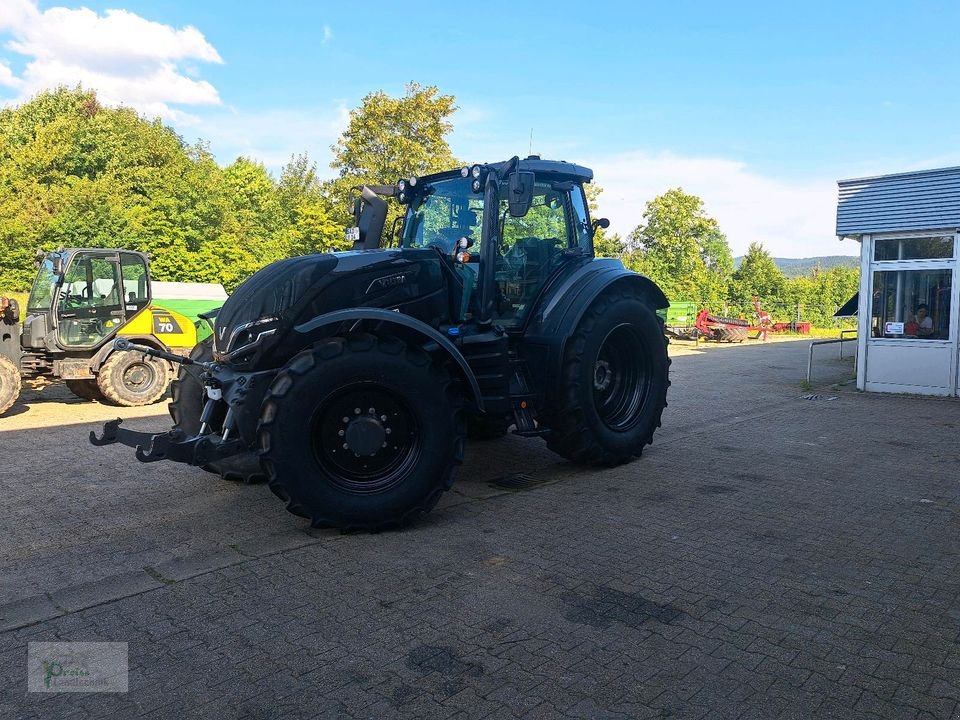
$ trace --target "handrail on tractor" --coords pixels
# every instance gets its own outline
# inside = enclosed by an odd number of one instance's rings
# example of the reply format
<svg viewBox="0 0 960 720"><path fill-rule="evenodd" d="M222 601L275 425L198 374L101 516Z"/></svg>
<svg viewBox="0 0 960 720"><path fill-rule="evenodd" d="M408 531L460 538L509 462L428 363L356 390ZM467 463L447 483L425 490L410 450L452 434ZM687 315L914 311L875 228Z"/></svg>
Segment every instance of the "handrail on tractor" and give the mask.
<svg viewBox="0 0 960 720"><path fill-rule="evenodd" d="M834 339L819 340L811 342L809 348L806 381L808 383L810 382L812 370L813 352L815 346L820 345L837 343L841 343L840 349L842 359L842 343L851 340L856 340L856 337L850 338L843 337L843 333L856 332L856 330L842 330L840 338Z"/></svg>

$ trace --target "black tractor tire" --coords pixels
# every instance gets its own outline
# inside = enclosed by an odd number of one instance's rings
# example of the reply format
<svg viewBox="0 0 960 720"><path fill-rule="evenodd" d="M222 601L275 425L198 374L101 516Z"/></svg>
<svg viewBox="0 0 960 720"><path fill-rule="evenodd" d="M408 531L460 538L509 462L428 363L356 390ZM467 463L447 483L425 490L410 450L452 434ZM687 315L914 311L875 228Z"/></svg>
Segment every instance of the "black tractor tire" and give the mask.
<svg viewBox="0 0 960 720"><path fill-rule="evenodd" d="M18 398L21 390L21 378L19 370L16 365L5 357L0 357L0 416L12 407Z"/></svg>
<svg viewBox="0 0 960 720"><path fill-rule="evenodd" d="M205 402L204 388L200 378L202 369L195 365L181 365L178 376L171 384L171 392L172 398L169 409L175 428L189 435L197 435L200 430L200 420ZM253 450L200 466L205 471L219 475L225 480L250 484L263 483L266 479L257 451ZM212 337L198 343L191 351L190 359L206 362L213 359ZM212 418L211 427L215 432L221 432L226 409L222 409Z"/></svg>
<svg viewBox="0 0 960 720"><path fill-rule="evenodd" d="M482 416L471 416L467 418L467 436L469 440L482 441L488 441L498 439L506 435L511 423L507 418Z"/></svg>
<svg viewBox="0 0 960 720"><path fill-rule="evenodd" d="M661 320L643 300L630 293L612 291L600 296L587 310L567 344L558 396L543 419L550 430L546 437L548 447L562 457L579 464L611 466L621 464L641 455L643 448L652 442L654 433L660 425L669 385L669 358Z"/></svg>
<svg viewBox="0 0 960 720"><path fill-rule="evenodd" d="M404 526L431 510L453 481L455 467L462 463L465 433L462 390L445 365L433 359L429 354L394 337L355 334L324 339L293 357L277 375L262 405L258 434L262 461L268 473L271 490L287 503L288 511L310 519L312 526L371 531Z"/></svg>
<svg viewBox="0 0 960 720"><path fill-rule="evenodd" d="M143 406L155 403L162 399L170 383L171 369L168 362L131 351L118 351L110 354L99 370L97 376L97 384L106 402L116 406L128 407Z"/></svg>
<svg viewBox="0 0 960 720"><path fill-rule="evenodd" d="M104 401L104 397L97 383L97 379L76 379L65 381L66 386L70 392L80 399L92 401Z"/></svg>

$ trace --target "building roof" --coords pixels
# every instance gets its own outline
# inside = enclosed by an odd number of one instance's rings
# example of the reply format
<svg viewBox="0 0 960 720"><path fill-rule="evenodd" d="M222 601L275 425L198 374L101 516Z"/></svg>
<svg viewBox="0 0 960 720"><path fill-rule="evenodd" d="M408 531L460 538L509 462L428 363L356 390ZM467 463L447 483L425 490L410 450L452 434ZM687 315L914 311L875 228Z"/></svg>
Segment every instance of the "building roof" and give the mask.
<svg viewBox="0 0 960 720"><path fill-rule="evenodd" d="M836 232L838 236L856 236L868 233L937 230L960 228L960 167L943 168L837 181L839 187Z"/></svg>

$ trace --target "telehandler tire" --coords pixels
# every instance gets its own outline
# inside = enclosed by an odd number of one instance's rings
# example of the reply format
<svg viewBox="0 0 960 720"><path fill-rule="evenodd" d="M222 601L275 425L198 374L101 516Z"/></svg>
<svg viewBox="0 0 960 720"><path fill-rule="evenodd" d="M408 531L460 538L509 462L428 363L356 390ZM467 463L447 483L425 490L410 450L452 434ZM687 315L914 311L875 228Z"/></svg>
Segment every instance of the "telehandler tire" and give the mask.
<svg viewBox="0 0 960 720"><path fill-rule="evenodd" d="M200 430L200 420L205 402L204 390L200 377L202 369L196 366L181 365L178 376L171 384L172 399L169 408L175 427L189 435L197 435ZM201 466L203 470L220 476L225 480L251 484L265 482L266 476L256 451L249 451ZM204 362L213 360L212 337L198 343L191 351L190 358ZM211 428L216 432L221 432L226 408L219 408L219 412L212 417Z"/></svg>
<svg viewBox="0 0 960 720"><path fill-rule="evenodd" d="M632 294L613 291L600 296L586 312L567 344L559 392L543 421L551 429L546 438L548 447L561 456L576 463L610 466L626 462L641 454L644 447L652 442L654 432L660 425L669 385L669 358L661 321L644 301Z"/></svg>
<svg viewBox="0 0 960 720"><path fill-rule="evenodd" d="M403 526L431 510L453 481L455 467L462 462L465 433L462 393L445 365L432 359L428 353L395 337L353 334L325 339L294 356L276 376L262 406L258 433L262 459L272 491L287 503L287 510L310 519L312 526L371 531Z"/></svg>
<svg viewBox="0 0 960 720"><path fill-rule="evenodd" d="M21 378L19 370L12 362L5 357L0 357L0 416L11 408L18 398L21 390Z"/></svg>
<svg viewBox="0 0 960 720"><path fill-rule="evenodd" d="M65 383L69 391L80 399L94 401L104 401L104 397L97 383L97 379L81 379L77 380L66 380Z"/></svg>
<svg viewBox="0 0 960 720"><path fill-rule="evenodd" d="M106 401L116 406L128 407L143 406L158 402L164 395L170 383L171 369L168 362L131 351L127 352L116 351L110 354L97 373L97 384Z"/></svg>

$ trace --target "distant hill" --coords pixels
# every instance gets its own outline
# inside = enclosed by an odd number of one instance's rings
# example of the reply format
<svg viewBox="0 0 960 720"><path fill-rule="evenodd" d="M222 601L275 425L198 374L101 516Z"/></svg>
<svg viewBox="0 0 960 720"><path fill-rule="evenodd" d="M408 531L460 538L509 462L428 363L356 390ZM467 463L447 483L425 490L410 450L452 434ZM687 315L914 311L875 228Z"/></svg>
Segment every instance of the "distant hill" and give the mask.
<svg viewBox="0 0 960 720"><path fill-rule="evenodd" d="M860 258L856 256L820 256L805 258L774 258L775 263L782 272L789 278L809 275L818 265L825 270L837 266L854 268L860 266ZM738 268L743 256L736 256L733 264Z"/></svg>

